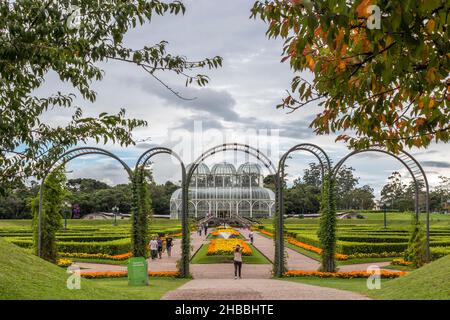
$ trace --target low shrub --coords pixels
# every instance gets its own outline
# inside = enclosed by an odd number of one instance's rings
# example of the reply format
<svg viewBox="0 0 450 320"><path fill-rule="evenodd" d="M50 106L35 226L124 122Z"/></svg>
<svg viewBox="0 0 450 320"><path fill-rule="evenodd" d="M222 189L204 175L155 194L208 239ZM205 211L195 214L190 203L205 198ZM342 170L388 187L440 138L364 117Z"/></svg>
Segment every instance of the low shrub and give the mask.
<svg viewBox="0 0 450 320"><path fill-rule="evenodd" d="M58 250L62 252L73 253L75 252L80 253L102 253L110 255L114 255L126 253L131 251L131 243L129 239L122 239L118 240L99 242L58 242Z"/></svg>

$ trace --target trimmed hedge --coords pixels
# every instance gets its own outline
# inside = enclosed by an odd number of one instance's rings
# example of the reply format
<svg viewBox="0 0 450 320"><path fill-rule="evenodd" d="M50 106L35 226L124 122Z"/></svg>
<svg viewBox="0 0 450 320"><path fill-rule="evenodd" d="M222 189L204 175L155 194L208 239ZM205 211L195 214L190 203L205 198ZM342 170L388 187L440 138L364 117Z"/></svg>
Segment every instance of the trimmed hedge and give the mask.
<svg viewBox="0 0 450 320"><path fill-rule="evenodd" d="M58 251L68 253L101 253L105 254L114 255L130 252L131 248L131 243L130 239L120 239L118 240L107 241L97 242L57 242ZM8 241L12 243L21 247L27 248L31 247L33 243L32 240L6 239Z"/></svg>

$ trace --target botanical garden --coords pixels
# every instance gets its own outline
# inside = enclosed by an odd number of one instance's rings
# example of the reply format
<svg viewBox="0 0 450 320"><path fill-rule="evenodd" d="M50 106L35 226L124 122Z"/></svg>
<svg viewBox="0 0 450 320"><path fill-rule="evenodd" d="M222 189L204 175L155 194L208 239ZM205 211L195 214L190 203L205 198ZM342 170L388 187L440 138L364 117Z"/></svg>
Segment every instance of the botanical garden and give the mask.
<svg viewBox="0 0 450 320"><path fill-rule="evenodd" d="M398 299L450 300L450 153L450 91L449 2L444 0L414 1L256 0L239 2L134 0L38 1L1 1L0 7L0 300L59 299L66 300L343 300Z"/></svg>

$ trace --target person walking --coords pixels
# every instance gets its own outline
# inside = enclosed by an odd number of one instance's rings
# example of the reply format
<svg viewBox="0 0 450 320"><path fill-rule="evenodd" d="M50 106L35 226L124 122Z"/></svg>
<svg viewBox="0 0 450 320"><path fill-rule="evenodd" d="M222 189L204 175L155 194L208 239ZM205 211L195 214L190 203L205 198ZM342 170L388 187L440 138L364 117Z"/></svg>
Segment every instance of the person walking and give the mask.
<svg viewBox="0 0 450 320"><path fill-rule="evenodd" d="M240 245L236 245L236 246L234 249L234 259L233 257L234 267L235 279L241 279L242 261L242 251Z"/></svg>
<svg viewBox="0 0 450 320"><path fill-rule="evenodd" d="M166 248L168 256L169 257L171 257L171 251L173 244L173 238L169 237L167 237L166 240Z"/></svg>
<svg viewBox="0 0 450 320"><path fill-rule="evenodd" d="M199 237L200 236L202 235L203 225L202 224L198 224L197 229Z"/></svg>
<svg viewBox="0 0 450 320"><path fill-rule="evenodd" d="M157 250L159 259L163 258L162 257L163 247L163 242L161 238L159 237L158 236L157 243L158 245Z"/></svg>
<svg viewBox="0 0 450 320"><path fill-rule="evenodd" d="M204 232L205 236L207 236L208 226L208 225L206 222L204 225Z"/></svg>
<svg viewBox="0 0 450 320"><path fill-rule="evenodd" d="M158 247L158 243L156 239L156 237L153 237L149 244L151 253L151 257L153 261L157 256Z"/></svg>
<svg viewBox="0 0 450 320"><path fill-rule="evenodd" d="M249 237L251 243L253 246L254 240L254 234L252 230L250 230Z"/></svg>

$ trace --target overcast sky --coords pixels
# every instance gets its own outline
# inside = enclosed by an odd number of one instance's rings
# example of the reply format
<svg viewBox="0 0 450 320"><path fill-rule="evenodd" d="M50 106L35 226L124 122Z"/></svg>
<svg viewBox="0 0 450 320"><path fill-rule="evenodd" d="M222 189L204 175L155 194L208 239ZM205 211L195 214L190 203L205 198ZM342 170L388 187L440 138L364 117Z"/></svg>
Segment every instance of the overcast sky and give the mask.
<svg viewBox="0 0 450 320"><path fill-rule="evenodd" d="M193 60L220 55L225 61L222 69L202 72L211 76L211 82L206 88L184 87L184 80L168 74L160 74L161 78L186 97L197 99L190 101L181 100L160 85L142 70L133 65L109 61L101 66L105 71L105 80L92 84L98 95L97 101L92 104L78 100L79 105L85 105L86 115L96 115L104 111L113 113L125 106L128 116L148 120L149 126L135 132L136 139L147 141L124 149L110 144L103 147L120 155L128 164L133 165L140 154L150 147L157 145L173 147L188 164L210 146L225 142L240 142L250 144L263 150L274 162L278 162L280 154L296 144L308 142L321 146L335 163L349 151L343 142L334 143L335 136L316 136L308 126L315 114L320 112L316 104L291 114L275 108L289 86L293 75L287 63L280 63L282 42L265 38L266 25L262 21L249 19L252 0L219 1L215 0L186 0L186 16L174 16L156 17L150 24L132 31L127 35L126 44L136 49L165 40L169 42L168 51L174 54L182 54ZM360 185L368 184L375 188L377 194L391 172L397 170L407 177L407 173L396 160L373 153L365 153L350 159L347 164L356 169L355 173L360 179ZM112 184L126 182L126 175L113 160L93 156L77 159L69 165L70 177L90 177ZM437 183L439 174L450 176L450 149L448 144L432 145L428 150L410 150L424 166L432 186ZM176 164L167 157L161 156L152 165L157 182L178 181L180 177ZM299 153L289 160L287 172L291 181L299 176L308 163L314 161L314 157L305 153ZM69 89L53 75L49 74L43 93ZM67 121L69 113L53 110L44 117L55 125ZM248 159L228 153L225 158L216 156L208 160L207 165L226 159L238 165ZM312 78L309 73L305 77Z"/></svg>

